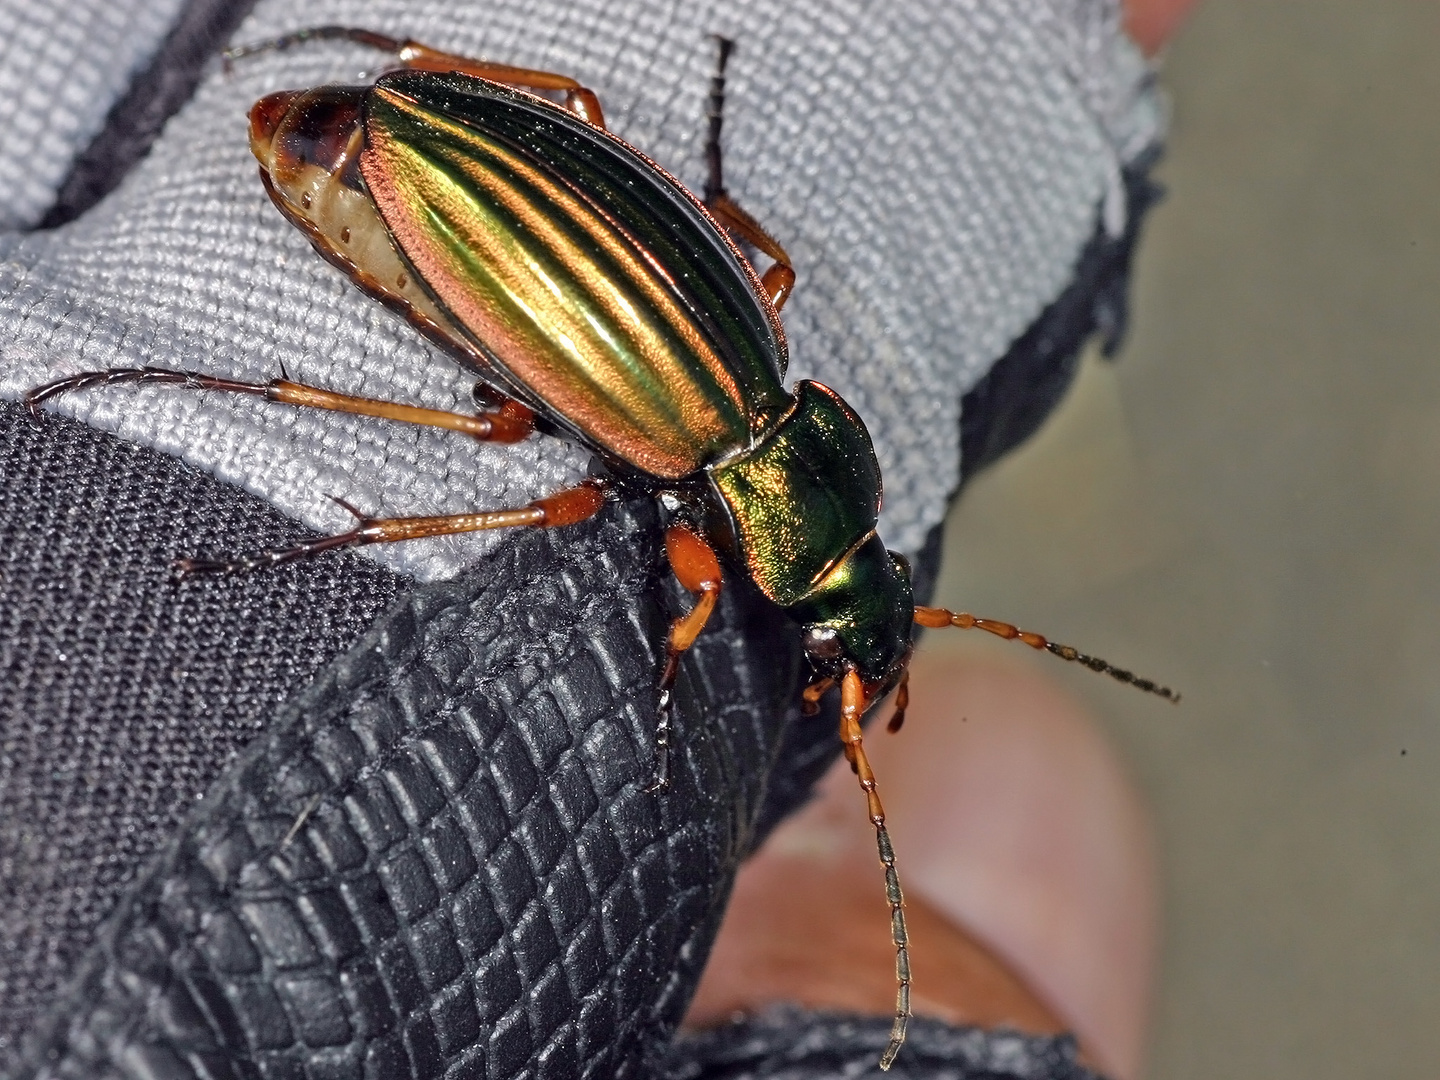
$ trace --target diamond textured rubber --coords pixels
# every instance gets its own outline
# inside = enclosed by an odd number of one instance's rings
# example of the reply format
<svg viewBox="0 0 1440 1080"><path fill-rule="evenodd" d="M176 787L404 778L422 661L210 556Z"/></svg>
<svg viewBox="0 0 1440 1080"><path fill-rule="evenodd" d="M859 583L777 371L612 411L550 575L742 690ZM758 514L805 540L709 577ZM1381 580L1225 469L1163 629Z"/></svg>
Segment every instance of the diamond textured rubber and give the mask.
<svg viewBox="0 0 1440 1080"><path fill-rule="evenodd" d="M598 521L556 537L538 532L509 545L479 573L413 591L288 706L232 766L114 915L19 1075L75 1076L348 1075L637 1076L681 1015L723 907L727 881L751 844L767 770L790 714L800 655L792 634L744 588L731 588L679 683L678 746L672 788L661 798L647 792L655 692L649 684L666 625L653 508L643 505L608 510Z"/></svg>

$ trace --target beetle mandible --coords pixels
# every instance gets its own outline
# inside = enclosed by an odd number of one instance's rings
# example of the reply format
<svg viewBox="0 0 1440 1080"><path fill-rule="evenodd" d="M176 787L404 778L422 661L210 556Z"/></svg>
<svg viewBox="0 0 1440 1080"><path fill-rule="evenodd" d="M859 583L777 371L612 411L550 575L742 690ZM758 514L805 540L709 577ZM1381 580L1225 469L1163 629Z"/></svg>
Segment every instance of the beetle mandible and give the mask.
<svg viewBox="0 0 1440 1080"><path fill-rule="evenodd" d="M914 604L908 564L878 538L881 473L864 423L837 393L814 381L785 390L786 342L778 314L796 281L788 254L725 190L720 147L725 70L733 44L722 37L707 110L707 183L699 200L655 162L607 131L596 94L567 76L475 60L352 27L319 27L233 50L226 60L318 39L345 39L393 53L399 65L370 84L278 92L260 99L250 111L250 141L269 197L325 258L483 380L485 409L473 416L340 394L280 379L261 385L154 367L88 372L37 387L25 398L31 409L68 390L121 383L171 385L258 395L268 400L454 429L485 441L516 442L537 429L571 439L594 453L603 475L522 507L443 517L375 519L362 516L348 532L228 561L181 560L181 574L251 570L338 548L513 526L556 528L589 519L610 499L638 491L660 499L668 524L665 541L671 568L697 602L671 625L659 686L652 791L668 785L672 693L680 662L714 610L722 584L720 553L800 625L813 676L803 694L807 712L838 682L842 748L864 792L886 881L898 982L894 1024L879 1065L888 1070L904 1040L910 1012L910 970L902 894L878 789L863 746L861 718L888 691L897 690L891 731L903 721L913 626L977 628L1045 650L1174 701L1173 691L1007 623ZM758 275L736 239L772 260Z"/></svg>

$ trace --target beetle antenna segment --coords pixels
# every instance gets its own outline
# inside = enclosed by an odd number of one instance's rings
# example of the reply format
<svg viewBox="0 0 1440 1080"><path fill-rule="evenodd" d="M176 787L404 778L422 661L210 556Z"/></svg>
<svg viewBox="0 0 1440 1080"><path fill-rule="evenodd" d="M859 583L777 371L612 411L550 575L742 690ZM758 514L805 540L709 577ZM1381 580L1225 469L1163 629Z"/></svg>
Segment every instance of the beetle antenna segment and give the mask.
<svg viewBox="0 0 1440 1080"><path fill-rule="evenodd" d="M886 894L891 913L892 939L896 949L897 994L894 1018L889 1040L879 1060L881 1070L889 1070L905 1038L911 1013L910 1004L911 976L908 953L908 936L903 907L903 896L895 864L895 859L874 775L864 751L861 722L866 702L860 675L853 668L843 676L841 691L840 736L846 757L854 768L866 797L870 820L875 828L879 858L885 872Z"/></svg>
<svg viewBox="0 0 1440 1080"><path fill-rule="evenodd" d="M1078 663L1098 673L1106 674L1120 682L1175 703L1181 701L1181 695L1172 689L1113 665L1102 659L1085 654L1070 646L1052 642L1037 633L1022 630L1009 623L977 617L965 612L952 612L947 609L917 606L915 610L915 622L923 627L938 628L952 626L962 629L980 629L1008 640L1018 640L1035 649L1048 652L1067 661Z"/></svg>
<svg viewBox="0 0 1440 1080"><path fill-rule="evenodd" d="M667 654L659 685L653 776L646 792L661 791L669 786L669 752L674 686L678 673L681 656L693 645L714 610L721 590L722 576L718 560L712 548L700 535L683 525L674 525L666 531L666 550L672 570L681 585L699 598L690 611L672 622L667 641Z"/></svg>
<svg viewBox="0 0 1440 1080"><path fill-rule="evenodd" d="M231 559L213 560L183 558L174 564L176 574L182 580L198 574L235 574L281 565L339 548L354 547L428 537L523 526L550 528L575 524L594 516L604 505L607 496L600 485L588 482L530 503L526 507L457 515L380 519L363 516L355 507L333 496L328 496L359 519L356 527L345 532L308 541L289 548L268 550Z"/></svg>

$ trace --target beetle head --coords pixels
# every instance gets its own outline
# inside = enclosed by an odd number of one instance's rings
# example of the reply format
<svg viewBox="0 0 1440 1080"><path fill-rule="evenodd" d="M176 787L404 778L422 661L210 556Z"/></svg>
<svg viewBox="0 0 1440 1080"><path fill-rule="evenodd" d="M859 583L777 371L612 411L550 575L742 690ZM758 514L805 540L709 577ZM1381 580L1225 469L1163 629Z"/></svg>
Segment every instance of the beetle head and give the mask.
<svg viewBox="0 0 1440 1080"><path fill-rule="evenodd" d="M903 558L887 550L874 533L867 541L848 552L804 599L790 609L803 626L803 643L812 665L821 674L838 678L851 669L857 671L865 687L867 700L875 700L895 684L909 661L914 611L909 569Z"/></svg>

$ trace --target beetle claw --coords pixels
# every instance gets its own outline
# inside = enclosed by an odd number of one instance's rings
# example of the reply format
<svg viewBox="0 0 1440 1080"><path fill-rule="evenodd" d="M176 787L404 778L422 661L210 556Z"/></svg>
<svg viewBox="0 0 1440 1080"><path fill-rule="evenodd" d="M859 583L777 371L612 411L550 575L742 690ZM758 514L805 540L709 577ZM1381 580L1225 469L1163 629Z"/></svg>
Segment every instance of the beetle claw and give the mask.
<svg viewBox="0 0 1440 1080"><path fill-rule="evenodd" d="M349 512L359 523L368 523L371 519L350 502L338 496L332 494L326 493L326 497Z"/></svg>

